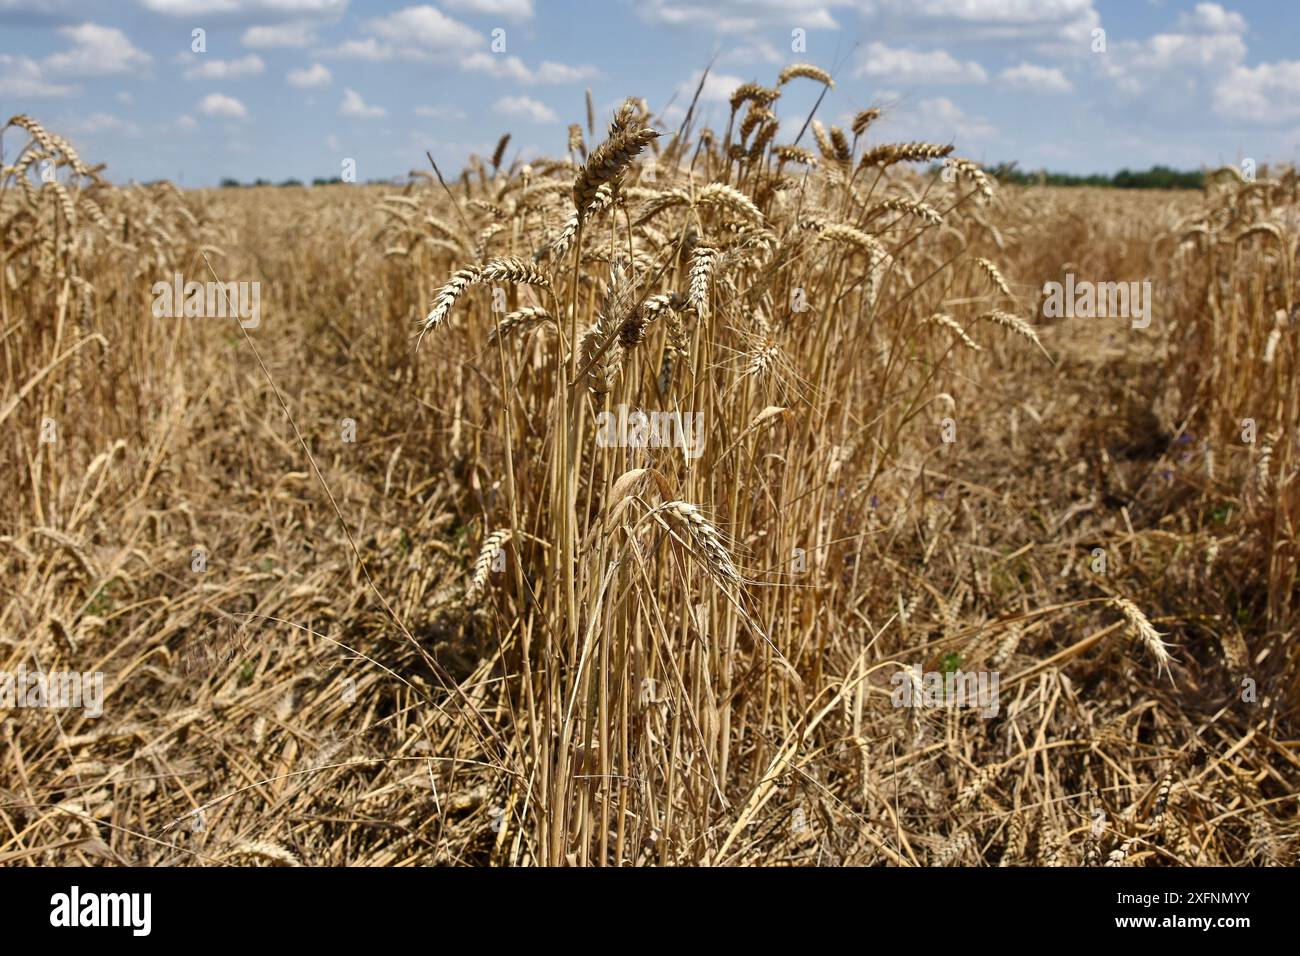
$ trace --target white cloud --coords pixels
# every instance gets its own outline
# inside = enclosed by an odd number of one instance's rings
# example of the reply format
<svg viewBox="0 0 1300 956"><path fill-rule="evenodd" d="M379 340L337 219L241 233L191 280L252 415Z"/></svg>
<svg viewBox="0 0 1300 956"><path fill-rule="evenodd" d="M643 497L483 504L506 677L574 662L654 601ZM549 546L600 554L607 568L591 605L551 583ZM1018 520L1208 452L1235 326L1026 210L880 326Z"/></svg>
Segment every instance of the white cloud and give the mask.
<svg viewBox="0 0 1300 956"><path fill-rule="evenodd" d="M919 116L924 126L929 130L928 136L938 136L939 140L949 139L966 140L983 138L993 135L997 129L984 118L967 114L947 98L938 97L924 100L919 103Z"/></svg>
<svg viewBox="0 0 1300 956"><path fill-rule="evenodd" d="M241 38L244 46L255 48L270 48L283 47L298 48L307 46L317 41L316 33L311 25L301 22L292 22L283 24L254 26L246 30Z"/></svg>
<svg viewBox="0 0 1300 956"><path fill-rule="evenodd" d="M1093 0L879 0L881 11L896 19L908 30L955 39L1021 39L1041 44L1062 43L1080 53L1088 53L1088 48L1077 49L1077 45L1088 40L1091 29L1100 25L1100 17L1093 8Z"/></svg>
<svg viewBox="0 0 1300 956"><path fill-rule="evenodd" d="M414 109L415 114L425 117L444 120L464 120L467 114L463 111L453 107L431 106L419 106Z"/></svg>
<svg viewBox="0 0 1300 956"><path fill-rule="evenodd" d="M946 51L939 49L926 52L891 48L880 42L873 42L868 47L854 76L888 77L891 81L972 84L984 83L987 79L986 71L975 61L959 61Z"/></svg>
<svg viewBox="0 0 1300 956"><path fill-rule="evenodd" d="M546 84L558 84L584 81L597 76L597 70L593 67L585 65L579 66L573 66L551 61L543 61L539 66L534 77L536 82Z"/></svg>
<svg viewBox="0 0 1300 956"><path fill-rule="evenodd" d="M69 77L90 77L123 74L141 70L151 62L151 57L134 46L121 30L87 22L79 25L59 28L59 32L73 41L72 49L52 54L42 61L41 68L52 74Z"/></svg>
<svg viewBox="0 0 1300 956"><path fill-rule="evenodd" d="M635 6L639 15L648 22L673 27L706 27L721 33L750 33L779 24L788 24L805 29L836 29L838 25L829 8L844 5L844 0L714 0L706 4L683 0L640 0Z"/></svg>
<svg viewBox="0 0 1300 956"><path fill-rule="evenodd" d="M1028 63L1023 63L1015 67L1004 70L998 75L1002 83L1012 88L1035 92L1058 93L1069 93L1074 87L1059 68L1050 68Z"/></svg>
<svg viewBox="0 0 1300 956"><path fill-rule="evenodd" d="M476 51L463 58L460 63L463 70L477 72L500 79L510 79L523 83L529 82L532 76L531 72L518 56L503 56L482 51Z"/></svg>
<svg viewBox="0 0 1300 956"><path fill-rule="evenodd" d="M558 122L559 118L555 112L539 101L526 96L508 96L497 100L493 107L495 111L507 115L524 117L534 122L545 123Z"/></svg>
<svg viewBox="0 0 1300 956"><path fill-rule="evenodd" d="M37 62L27 57L0 54L0 95L22 99L27 98L68 96L77 92L77 86L55 83L46 78Z"/></svg>
<svg viewBox="0 0 1300 956"><path fill-rule="evenodd" d="M176 122L177 127L184 130L192 130L198 128L198 122L192 117L188 115L181 115Z"/></svg>
<svg viewBox="0 0 1300 956"><path fill-rule="evenodd" d="M573 66L551 61L543 61L536 71L531 70L519 57L493 54L480 50L465 56L460 62L461 68L469 72L479 72L495 78L515 80L520 83L535 84L563 84L591 79L597 75L595 68L590 66Z"/></svg>
<svg viewBox="0 0 1300 956"><path fill-rule="evenodd" d="M1180 29L1189 32L1213 34L1243 34L1248 30L1245 18L1239 13L1228 11L1219 4L1204 2L1197 4L1192 12L1184 11L1179 13L1178 25Z"/></svg>
<svg viewBox="0 0 1300 956"><path fill-rule="evenodd" d="M483 43L483 36L471 27L445 15L433 6L423 5L404 8L386 16L369 20L365 26L367 32L386 41L405 56L413 58L433 58L441 54L464 52Z"/></svg>
<svg viewBox="0 0 1300 956"><path fill-rule="evenodd" d="M344 58L361 59L376 61L387 61L397 58L398 50L390 44L383 44L371 36L363 40L348 40L327 52L331 55Z"/></svg>
<svg viewBox="0 0 1300 956"><path fill-rule="evenodd" d="M533 0L444 0L444 5L450 9L476 14L502 17L508 20L528 20L534 15Z"/></svg>
<svg viewBox="0 0 1300 956"><path fill-rule="evenodd" d="M25 0L0 0L0 21L33 23L55 21L71 14L71 0L47 0L40 4L33 4Z"/></svg>
<svg viewBox="0 0 1300 956"><path fill-rule="evenodd" d="M887 36L893 42L915 42L952 49L975 43L1014 44L1019 55L1034 53L1081 59L1091 56L1091 32L1101 26L1101 17L1093 7L1095 0L844 0L845 4L859 10L868 36ZM835 6L836 0L826 0Z"/></svg>
<svg viewBox="0 0 1300 956"><path fill-rule="evenodd" d="M919 103L898 106L887 111L881 123L889 128L889 138L938 142L956 142L964 152L969 141L987 139L998 131L986 118L968 114L945 96L922 99ZM898 93L883 90L878 93L878 102L899 100Z"/></svg>
<svg viewBox="0 0 1300 956"><path fill-rule="evenodd" d="M140 0L141 5L153 12L172 16L223 15L259 15L303 17L337 17L346 10L348 0Z"/></svg>
<svg viewBox="0 0 1300 956"><path fill-rule="evenodd" d="M786 60L787 56L766 40L758 39L750 43L732 47L719 54L718 63L735 63L749 65L756 63L781 64Z"/></svg>
<svg viewBox="0 0 1300 956"><path fill-rule="evenodd" d="M181 54L188 63L192 58L195 63L184 71L184 77L188 80L200 79L227 80L261 74L264 70L264 62L254 53L235 60L210 59L206 54Z"/></svg>
<svg viewBox="0 0 1300 956"><path fill-rule="evenodd" d="M1089 52L1086 44L1091 29L1100 25L1100 17L1093 8L1093 0L712 0L708 4L690 0L640 0L634 5L642 19L655 24L681 28L703 28L726 34L751 35L783 26L783 33L796 26L809 31L842 28L836 17L841 11L880 21L888 28L890 36L916 36L944 42L1022 38L1044 48L1056 45L1080 54ZM724 54L724 62L736 62Z"/></svg>
<svg viewBox="0 0 1300 956"><path fill-rule="evenodd" d="M1113 82L1120 91L1132 97L1145 96L1168 112L1183 111L1187 103L1198 98L1209 99L1212 86L1227 79L1246 59L1247 47L1237 27L1245 25L1214 4L1201 4L1195 11L1180 18L1180 26L1195 32L1159 33L1140 41L1124 41L1113 44L1107 54L1094 58L1099 73ZM1247 75L1244 80L1248 87L1252 81ZM1231 100L1231 91L1226 91L1226 98Z"/></svg>
<svg viewBox="0 0 1300 956"><path fill-rule="evenodd" d="M85 135L108 131L128 133L138 132L138 128L135 124L121 119L105 112L99 111L85 116L72 123L70 128L75 133Z"/></svg>
<svg viewBox="0 0 1300 956"><path fill-rule="evenodd" d="M505 55L487 52L485 37L478 31L428 5L403 8L385 16L371 19L362 26L368 36L347 40L326 52L329 56L385 62L397 60L412 60L454 64L462 70L527 84L560 84L588 80L598 75L594 67L584 65L574 66L552 61L544 61L534 70L516 55ZM481 13L496 5L522 13L523 6L516 1L502 4L499 0L474 0L473 7ZM467 2L457 8L471 10L471 3Z"/></svg>
<svg viewBox="0 0 1300 956"><path fill-rule="evenodd" d="M330 71L321 64L315 63L309 68L290 71L285 78L291 86L302 89L320 87L328 85L332 79Z"/></svg>
<svg viewBox="0 0 1300 956"><path fill-rule="evenodd" d="M357 91L345 87L344 96L339 109L339 115L367 119L379 118L386 115L386 110L381 107L368 105Z"/></svg>
<svg viewBox="0 0 1300 956"><path fill-rule="evenodd" d="M1292 121L1300 116L1300 61L1283 61L1250 67L1238 66L1220 80L1214 90L1214 110L1222 115L1263 123Z"/></svg>
<svg viewBox="0 0 1300 956"><path fill-rule="evenodd" d="M917 18L948 19L976 23L1031 24L1058 23L1079 17L1091 10L1093 0L886 0L885 5L892 13L907 13Z"/></svg>
<svg viewBox="0 0 1300 956"><path fill-rule="evenodd" d="M1148 38L1135 60L1135 66L1142 69L1164 70L1174 67L1190 67L1207 69L1220 68L1227 69L1244 59L1247 48L1239 35L1231 34L1198 35L1176 34L1159 34Z"/></svg>
<svg viewBox="0 0 1300 956"><path fill-rule="evenodd" d="M211 93L204 97L198 104L198 110L206 115L234 119L242 119L247 117L247 111L243 104L238 100L220 93Z"/></svg>
<svg viewBox="0 0 1300 956"><path fill-rule="evenodd" d="M728 102L732 93L746 81L736 76L710 71L699 96L700 102ZM700 84L702 71L697 71L676 89L680 97L684 96L689 104Z"/></svg>

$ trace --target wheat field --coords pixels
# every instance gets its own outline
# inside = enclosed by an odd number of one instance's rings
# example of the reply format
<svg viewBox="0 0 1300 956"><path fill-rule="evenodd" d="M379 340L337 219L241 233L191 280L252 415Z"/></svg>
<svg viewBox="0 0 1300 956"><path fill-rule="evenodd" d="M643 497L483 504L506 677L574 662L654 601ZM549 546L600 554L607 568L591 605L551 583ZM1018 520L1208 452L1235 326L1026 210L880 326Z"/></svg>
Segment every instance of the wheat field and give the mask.
<svg viewBox="0 0 1300 956"><path fill-rule="evenodd" d="M403 184L181 191L169 183L115 187L66 140L25 114L9 120L0 190L0 460L0 671L102 673L102 712L13 707L0 714L0 863L14 865L1294 866L1300 846L1300 717L1297 251L1300 187L1295 171L1216 172L1194 193L1005 186L948 144L883 142L870 109L844 129L780 110L788 86L832 83L818 67L796 66L732 93L726 127L662 122L640 98L551 133L554 159L508 163L508 139L457 177L414 154ZM1052 317L1044 289L1069 274L1151 285L1147 327L1123 318ZM214 284L192 314L157 303L188 282ZM259 284L254 322L238 283Z"/></svg>

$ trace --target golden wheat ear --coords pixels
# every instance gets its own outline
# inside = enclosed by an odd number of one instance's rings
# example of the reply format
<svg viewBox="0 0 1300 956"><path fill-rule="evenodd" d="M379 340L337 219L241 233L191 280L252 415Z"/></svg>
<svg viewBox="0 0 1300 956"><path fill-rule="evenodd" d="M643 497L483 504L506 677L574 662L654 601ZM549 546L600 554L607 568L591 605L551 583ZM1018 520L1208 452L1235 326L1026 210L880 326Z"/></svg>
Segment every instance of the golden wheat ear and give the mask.
<svg viewBox="0 0 1300 956"><path fill-rule="evenodd" d="M1157 632L1145 614L1129 599L1114 596L1111 600L1111 605L1121 612L1127 623L1130 635L1151 654L1157 665L1157 671L1166 671L1172 680L1172 673L1170 669L1172 659L1167 646L1162 639L1165 635Z"/></svg>

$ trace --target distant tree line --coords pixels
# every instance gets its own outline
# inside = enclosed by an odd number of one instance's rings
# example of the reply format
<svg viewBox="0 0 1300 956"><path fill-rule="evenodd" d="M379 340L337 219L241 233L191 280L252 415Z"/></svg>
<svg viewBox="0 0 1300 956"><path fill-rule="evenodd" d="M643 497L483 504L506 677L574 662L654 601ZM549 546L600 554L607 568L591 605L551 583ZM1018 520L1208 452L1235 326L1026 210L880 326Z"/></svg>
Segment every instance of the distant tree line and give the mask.
<svg viewBox="0 0 1300 956"><path fill-rule="evenodd" d="M1081 175L1047 171L1027 171L1017 168L1016 163L1002 163L987 170L1000 182L1021 185L1041 185L1071 187L1080 186L1149 189L1200 189L1204 187L1205 172L1201 171L1180 171L1161 165L1156 165L1145 171L1122 169L1113 175L1097 174Z"/></svg>
<svg viewBox="0 0 1300 956"><path fill-rule="evenodd" d="M246 183L230 177L225 177L220 180L219 184L221 188L235 188L259 186L300 187L304 185L302 181L295 178L290 178L277 183L262 178ZM314 178L311 182L311 186L321 186L339 184L344 182L339 176L327 178ZM373 179L367 181L365 185L392 185L393 181L389 179Z"/></svg>
<svg viewBox="0 0 1300 956"><path fill-rule="evenodd" d="M1204 187L1205 172L1201 171L1182 171L1158 164L1145 171L1122 169L1113 175L1099 174L1082 175L1047 171L1027 171L1019 169L1015 162L988 167L988 171L999 182L1026 186L1039 185L1071 187L1080 186L1149 189L1200 189ZM275 183L261 177L247 184L228 177L220 180L221 188L236 188L246 186L278 186L282 187L303 186L303 181L292 178ZM339 184L343 181L336 176L328 178L314 178L311 182L312 187ZM366 185L392 185L392 179L374 179L366 181Z"/></svg>

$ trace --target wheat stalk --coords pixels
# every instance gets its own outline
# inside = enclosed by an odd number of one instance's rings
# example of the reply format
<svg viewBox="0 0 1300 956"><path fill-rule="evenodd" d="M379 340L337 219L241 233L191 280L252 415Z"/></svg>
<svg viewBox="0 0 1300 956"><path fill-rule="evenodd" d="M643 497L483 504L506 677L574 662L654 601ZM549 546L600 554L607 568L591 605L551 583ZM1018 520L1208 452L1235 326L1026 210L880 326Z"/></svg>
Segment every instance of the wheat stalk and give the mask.
<svg viewBox="0 0 1300 956"><path fill-rule="evenodd" d="M800 63L786 66L779 75L777 86L783 86L795 78L807 78L820 83L829 88L834 88L834 83L829 73L813 64Z"/></svg>
<svg viewBox="0 0 1300 956"><path fill-rule="evenodd" d="M1122 613L1127 623L1130 634L1143 645L1156 661L1158 670L1169 670L1171 659L1167 646L1162 639L1163 635L1156 631L1142 611L1128 599L1116 596L1111 599L1111 604Z"/></svg>
<svg viewBox="0 0 1300 956"><path fill-rule="evenodd" d="M689 541L698 554L702 556L712 575L725 585L737 585L742 581L720 532L704 516L697 506L685 501L675 500L663 504L650 511L647 518L664 514L674 517L686 533Z"/></svg>
<svg viewBox="0 0 1300 956"><path fill-rule="evenodd" d="M608 184L615 192L622 175L644 148L661 134L652 129L639 127L627 127L614 134L591 153L575 180L573 187L573 195L576 213L580 221L584 218L595 201L599 189Z"/></svg>
<svg viewBox="0 0 1300 956"><path fill-rule="evenodd" d="M485 592L490 572L497 556L512 537L512 529L502 528L491 533L485 539L473 566L466 592L466 602L472 604L477 602Z"/></svg>
<svg viewBox="0 0 1300 956"><path fill-rule="evenodd" d="M424 323L422 334L440 326L446 321L453 307L467 288L480 280L481 269L475 265L456 271L436 296L431 310Z"/></svg>

